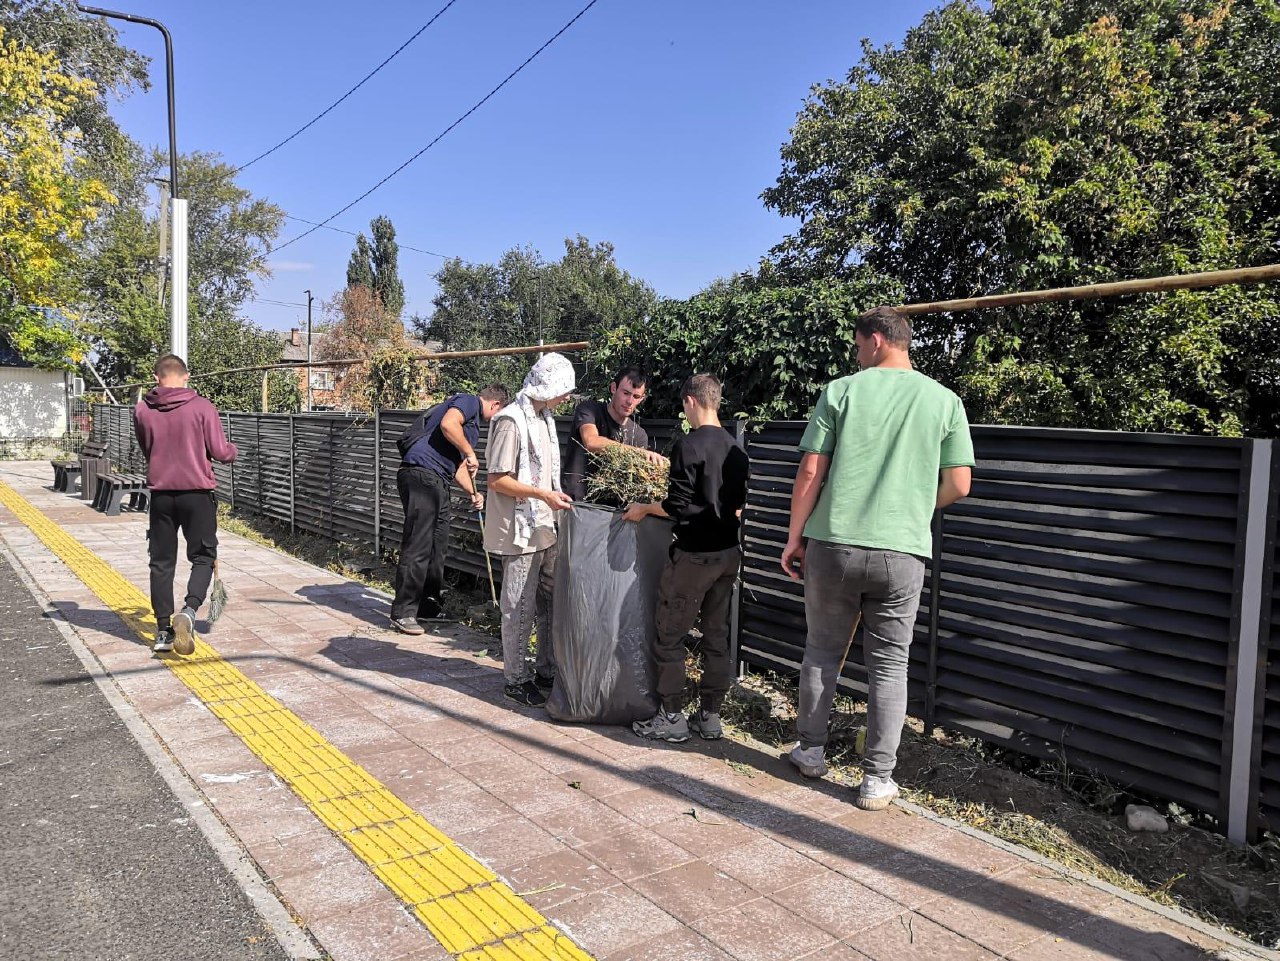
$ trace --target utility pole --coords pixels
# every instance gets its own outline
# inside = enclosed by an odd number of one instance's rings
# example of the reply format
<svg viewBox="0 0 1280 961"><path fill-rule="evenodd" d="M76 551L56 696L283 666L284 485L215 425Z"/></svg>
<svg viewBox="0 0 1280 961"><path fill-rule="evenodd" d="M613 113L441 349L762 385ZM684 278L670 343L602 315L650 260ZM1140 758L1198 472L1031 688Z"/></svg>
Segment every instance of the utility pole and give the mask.
<svg viewBox="0 0 1280 961"><path fill-rule="evenodd" d="M306 411L311 413L312 407L312 302L313 298L310 289L305 291L307 299L307 357L306 380L307 387L306 392Z"/></svg>

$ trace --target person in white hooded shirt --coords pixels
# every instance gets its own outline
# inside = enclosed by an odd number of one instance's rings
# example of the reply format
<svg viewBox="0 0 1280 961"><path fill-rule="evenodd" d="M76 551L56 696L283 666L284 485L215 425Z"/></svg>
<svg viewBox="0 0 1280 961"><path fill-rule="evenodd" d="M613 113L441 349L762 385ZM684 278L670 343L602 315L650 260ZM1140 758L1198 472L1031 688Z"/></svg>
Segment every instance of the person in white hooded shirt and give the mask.
<svg viewBox="0 0 1280 961"><path fill-rule="evenodd" d="M572 499L560 490L560 453L552 410L568 399L577 382L572 365L562 354L547 353L533 366L513 402L499 411L491 421L487 454L488 485L484 548L502 558L501 626L506 697L526 706L542 706L554 681L555 668L551 645L551 610L557 543L556 512L572 508ZM529 644L536 620L537 648L533 659L529 655Z"/></svg>

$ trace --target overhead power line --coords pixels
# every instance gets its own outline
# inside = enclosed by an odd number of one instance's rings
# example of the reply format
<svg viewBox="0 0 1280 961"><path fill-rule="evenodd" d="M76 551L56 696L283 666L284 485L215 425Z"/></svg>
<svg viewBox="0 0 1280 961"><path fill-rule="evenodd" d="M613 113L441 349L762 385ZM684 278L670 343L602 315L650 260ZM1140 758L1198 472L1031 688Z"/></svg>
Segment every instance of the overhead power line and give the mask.
<svg viewBox="0 0 1280 961"><path fill-rule="evenodd" d="M354 200L308 230L276 247L276 251L283 249L313 233L365 199L423 155L488 101L592 8L599 0L591 0L577 14L487 94L424 147Z"/></svg>
<svg viewBox="0 0 1280 961"><path fill-rule="evenodd" d="M245 298L246 302L252 303L294 308L301 308L305 309L307 305L304 303L299 303L285 302L277 300L264 298Z"/></svg>
<svg viewBox="0 0 1280 961"><path fill-rule="evenodd" d="M384 67L439 19L458 0L450 0L425 24L420 28L389 56L356 84L312 119L277 144L237 168L234 172L237 174L284 146L322 118L343 102Z"/></svg>
<svg viewBox="0 0 1280 961"><path fill-rule="evenodd" d="M421 363L452 359L497 356L539 354L552 351L565 353L587 350L591 343L584 341L572 342L441 352L425 352L413 355L413 362ZM279 363L232 368L203 372L196 371L191 374L191 378L220 376L240 373L339 367L348 367L367 363L368 357L320 360L294 363ZM104 385L103 390L122 389L151 386L154 381L123 384Z"/></svg>
<svg viewBox="0 0 1280 961"><path fill-rule="evenodd" d="M358 236L357 232L333 226L327 223L322 224L317 222L286 214L287 219L351 236ZM457 259L456 255L449 255L417 247L402 243L397 240L397 249L408 250L446 260Z"/></svg>

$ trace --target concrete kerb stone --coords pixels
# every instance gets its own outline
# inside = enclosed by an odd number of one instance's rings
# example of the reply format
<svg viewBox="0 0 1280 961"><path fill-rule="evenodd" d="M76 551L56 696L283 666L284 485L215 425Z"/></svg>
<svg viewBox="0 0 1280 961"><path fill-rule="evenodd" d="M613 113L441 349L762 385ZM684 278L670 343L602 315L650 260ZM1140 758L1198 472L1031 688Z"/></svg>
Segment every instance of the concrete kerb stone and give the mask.
<svg viewBox="0 0 1280 961"><path fill-rule="evenodd" d="M124 696L115 680L101 665L29 573L19 558L5 545L0 542L0 552L68 644L131 735L199 828L220 860L243 891L288 956L295 961L320 961L324 956L304 928L300 927L263 877L252 859L210 807L203 794L171 756L155 733Z"/></svg>

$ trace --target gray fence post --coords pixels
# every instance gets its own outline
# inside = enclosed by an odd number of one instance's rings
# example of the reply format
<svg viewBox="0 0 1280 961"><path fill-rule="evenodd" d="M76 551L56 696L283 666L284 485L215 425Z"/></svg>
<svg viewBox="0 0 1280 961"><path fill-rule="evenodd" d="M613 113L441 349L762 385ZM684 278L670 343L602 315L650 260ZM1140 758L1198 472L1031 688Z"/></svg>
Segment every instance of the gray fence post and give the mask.
<svg viewBox="0 0 1280 961"><path fill-rule="evenodd" d="M382 554L381 543L381 421L380 408L374 411L374 544L375 565L381 562Z"/></svg>
<svg viewBox="0 0 1280 961"><path fill-rule="evenodd" d="M230 465L230 487L228 495L229 499L229 506L233 511L235 507L235 460ZM227 414L227 438L229 443L234 443L233 432L233 421L231 415Z"/></svg>
<svg viewBox="0 0 1280 961"><path fill-rule="evenodd" d="M289 413L289 449L288 453L289 465L289 521L291 534L296 532L296 465L295 452L296 448L295 435L295 414Z"/></svg>
<svg viewBox="0 0 1280 961"><path fill-rule="evenodd" d="M927 738L934 727L936 703L938 637L943 527L943 509L935 510L932 522L932 553L930 569L930 604L928 634L927 675L925 694L924 731Z"/></svg>
<svg viewBox="0 0 1280 961"><path fill-rule="evenodd" d="M739 528L739 542L742 549L743 560L740 564L733 583L730 612L730 661L739 680L743 677L743 665L739 656L740 642L740 611L743 567L745 562L745 530L746 508L744 504L743 515ZM747 446L747 437L746 422L741 419L735 419L732 433L737 445L745 451Z"/></svg>
<svg viewBox="0 0 1280 961"><path fill-rule="evenodd" d="M1265 666L1265 654L1260 643L1262 629L1269 621L1270 590L1264 590L1264 580L1268 572L1268 525L1273 448L1272 440L1251 440L1245 449L1249 454L1247 465L1242 471L1248 478L1247 497L1241 507L1244 530L1243 567L1237 633L1227 665L1226 700L1228 729L1225 733L1226 803L1227 836L1233 843L1246 844L1257 801L1253 773L1255 748L1257 692Z"/></svg>

